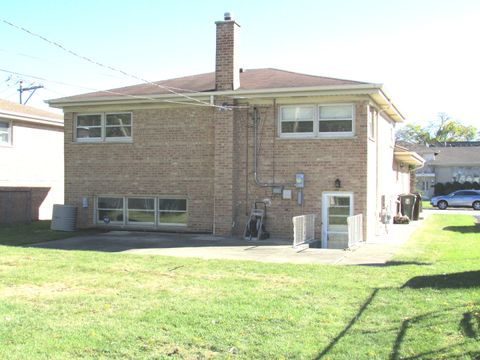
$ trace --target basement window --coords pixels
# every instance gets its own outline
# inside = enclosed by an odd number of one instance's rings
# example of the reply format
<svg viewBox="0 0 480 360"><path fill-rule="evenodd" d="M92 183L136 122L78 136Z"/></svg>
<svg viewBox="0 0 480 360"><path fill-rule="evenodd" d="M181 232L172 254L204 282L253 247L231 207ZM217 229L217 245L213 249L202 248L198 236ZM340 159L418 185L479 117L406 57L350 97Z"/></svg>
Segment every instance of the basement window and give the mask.
<svg viewBox="0 0 480 360"><path fill-rule="evenodd" d="M187 225L187 201L184 199L159 199L158 222L161 225Z"/></svg>
<svg viewBox="0 0 480 360"><path fill-rule="evenodd" d="M75 138L77 142L100 142L131 141L132 137L132 113L97 113L95 114L77 114L75 121Z"/></svg>
<svg viewBox="0 0 480 360"><path fill-rule="evenodd" d="M150 197L134 196L98 196L96 202L96 223L106 225L116 225L147 226L149 227L156 226L160 227L165 226L186 226L188 218L187 207L187 199Z"/></svg>
<svg viewBox="0 0 480 360"><path fill-rule="evenodd" d="M128 211L127 224L138 224L153 225L155 222L155 198L127 198L128 207Z"/></svg>
<svg viewBox="0 0 480 360"><path fill-rule="evenodd" d="M320 104L318 105L307 105L281 106L279 113L279 136L287 138L312 138L335 137L346 137L354 135L355 119L354 104Z"/></svg>
<svg viewBox="0 0 480 360"><path fill-rule="evenodd" d="M97 223L116 224L123 224L124 218L124 203L122 197L98 197L97 200Z"/></svg>

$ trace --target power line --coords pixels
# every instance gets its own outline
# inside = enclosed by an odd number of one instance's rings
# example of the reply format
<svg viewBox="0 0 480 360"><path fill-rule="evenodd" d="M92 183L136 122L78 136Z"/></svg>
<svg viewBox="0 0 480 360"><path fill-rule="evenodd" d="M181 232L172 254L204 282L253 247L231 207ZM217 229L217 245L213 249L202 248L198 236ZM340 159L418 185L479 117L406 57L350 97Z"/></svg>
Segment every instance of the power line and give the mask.
<svg viewBox="0 0 480 360"><path fill-rule="evenodd" d="M165 102L169 103L186 105L203 106L212 106L208 103L203 104L197 103L183 102L164 99L158 99L146 96L133 95L116 92L109 90L104 90L88 87L77 85L67 83L48 79L41 77L12 71L5 69L0 68L0 72L4 72L13 75L28 77L34 79L48 82L71 87L80 88L86 90L93 91L102 92L114 95L124 96L126 97L144 100L149 100L153 102ZM16 85L20 81L17 81Z"/></svg>
<svg viewBox="0 0 480 360"><path fill-rule="evenodd" d="M79 54L74 51L67 48L62 45L39 34L33 32L19 25L10 22L4 19L0 19L1 21L10 26L20 30L40 39L50 44L59 48L63 51L68 53L76 57L84 60L98 66L123 74L123 75L143 82L166 90L177 96L184 97L190 100L209 106L219 108L223 110L231 110L231 107L220 106L203 101L178 92L167 86L164 86L150 81L116 68L109 65L106 65L90 58Z"/></svg>

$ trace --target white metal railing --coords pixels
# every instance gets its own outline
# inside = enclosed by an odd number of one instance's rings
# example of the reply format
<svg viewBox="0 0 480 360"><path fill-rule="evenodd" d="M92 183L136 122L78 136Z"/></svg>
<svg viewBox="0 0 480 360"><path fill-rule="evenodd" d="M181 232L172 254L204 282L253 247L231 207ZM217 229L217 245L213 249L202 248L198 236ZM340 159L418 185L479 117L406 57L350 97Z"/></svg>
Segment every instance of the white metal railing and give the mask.
<svg viewBox="0 0 480 360"><path fill-rule="evenodd" d="M357 215L347 217L348 231L348 247L350 247L358 243L359 242L363 241L363 217L362 213Z"/></svg>
<svg viewBox="0 0 480 360"><path fill-rule="evenodd" d="M306 215L296 216L292 218L294 227L294 233L293 248L300 246L298 245L307 244L315 239L315 214L308 214Z"/></svg>

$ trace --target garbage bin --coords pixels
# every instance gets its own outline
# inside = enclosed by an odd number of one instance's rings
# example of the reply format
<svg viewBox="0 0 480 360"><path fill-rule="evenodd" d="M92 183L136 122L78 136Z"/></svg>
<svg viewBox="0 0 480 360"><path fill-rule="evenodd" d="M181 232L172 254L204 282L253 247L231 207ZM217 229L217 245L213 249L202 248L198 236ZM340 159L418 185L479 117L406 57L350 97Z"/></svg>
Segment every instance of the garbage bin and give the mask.
<svg viewBox="0 0 480 360"><path fill-rule="evenodd" d="M412 220L419 220L419 216L423 209L422 208L422 198L420 194L419 193L415 193L415 202L413 212L413 216Z"/></svg>
<svg viewBox="0 0 480 360"><path fill-rule="evenodd" d="M414 217L414 210L416 199L416 195L412 194L404 194L399 196L400 198L400 202L401 214L408 217L412 221Z"/></svg>

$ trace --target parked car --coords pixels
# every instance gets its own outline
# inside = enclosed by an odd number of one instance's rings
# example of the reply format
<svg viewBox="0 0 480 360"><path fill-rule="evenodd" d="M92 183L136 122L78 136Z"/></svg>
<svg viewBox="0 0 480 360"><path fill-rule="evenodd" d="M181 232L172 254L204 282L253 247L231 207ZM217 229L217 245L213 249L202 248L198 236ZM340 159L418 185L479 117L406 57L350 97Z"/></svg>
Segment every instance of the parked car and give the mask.
<svg viewBox="0 0 480 360"><path fill-rule="evenodd" d="M440 196L436 196L431 198L430 202L434 207L438 207L438 209L444 210L448 207L471 207L475 210L480 210L480 190L459 190L451 193L447 195Z"/></svg>

